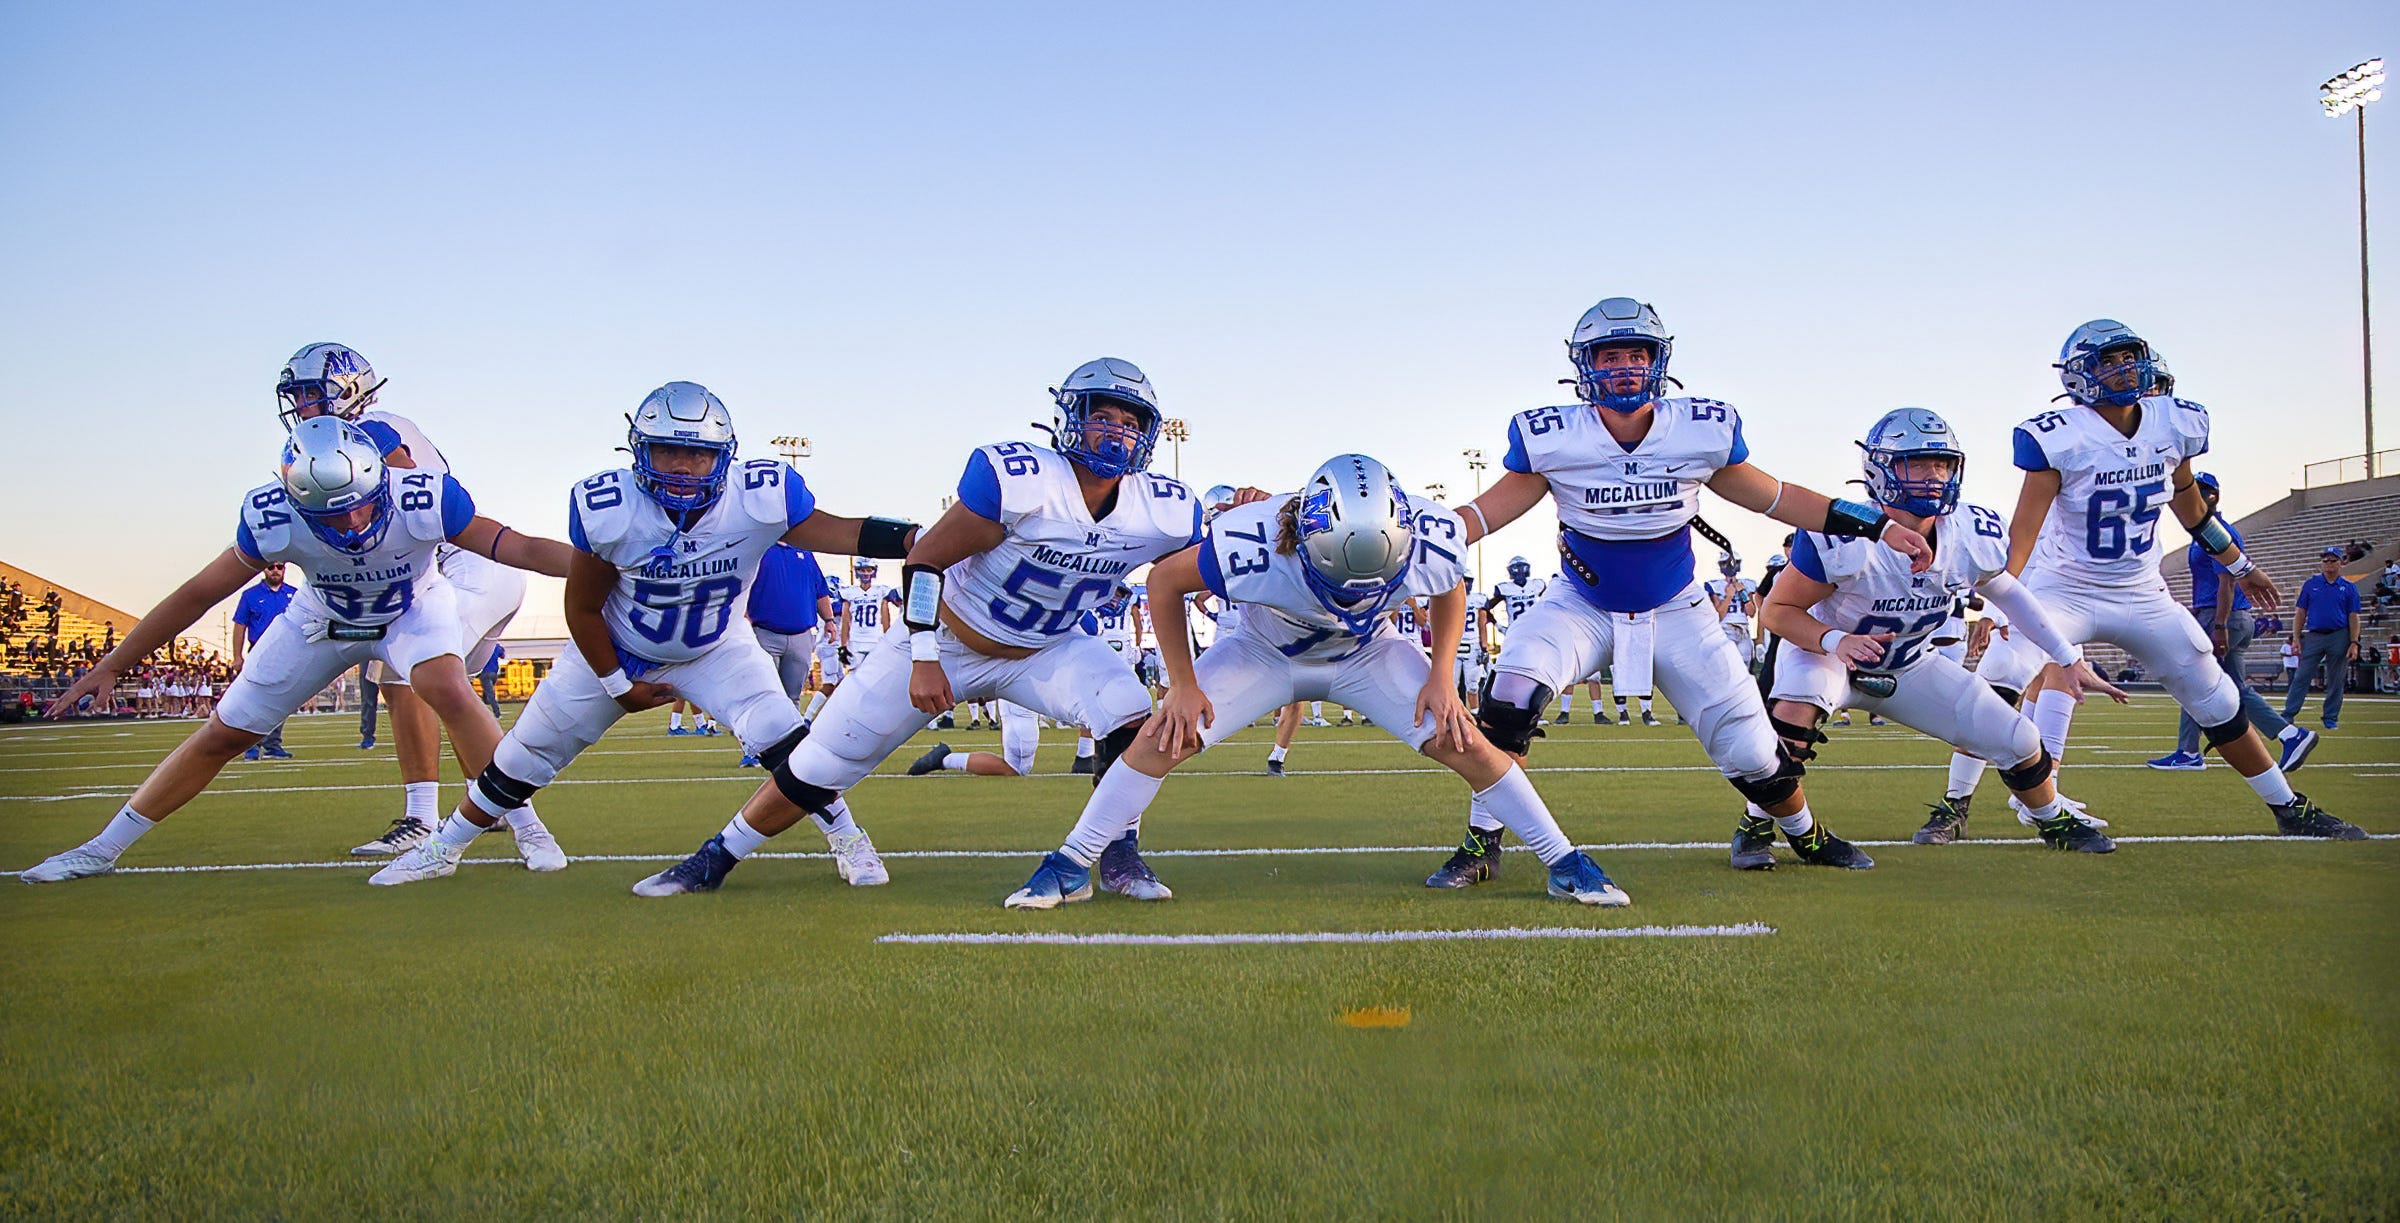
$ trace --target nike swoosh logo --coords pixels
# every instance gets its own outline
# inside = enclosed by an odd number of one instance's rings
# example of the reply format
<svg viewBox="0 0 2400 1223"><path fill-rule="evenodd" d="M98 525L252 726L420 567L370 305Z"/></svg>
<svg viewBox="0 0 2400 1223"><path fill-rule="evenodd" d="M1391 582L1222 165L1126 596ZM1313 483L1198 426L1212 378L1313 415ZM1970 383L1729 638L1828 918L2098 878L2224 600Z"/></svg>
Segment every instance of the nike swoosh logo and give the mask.
<svg viewBox="0 0 2400 1223"><path fill-rule="evenodd" d="M1667 465L1664 470L1669 474L1678 473L1690 464Z"/></svg>

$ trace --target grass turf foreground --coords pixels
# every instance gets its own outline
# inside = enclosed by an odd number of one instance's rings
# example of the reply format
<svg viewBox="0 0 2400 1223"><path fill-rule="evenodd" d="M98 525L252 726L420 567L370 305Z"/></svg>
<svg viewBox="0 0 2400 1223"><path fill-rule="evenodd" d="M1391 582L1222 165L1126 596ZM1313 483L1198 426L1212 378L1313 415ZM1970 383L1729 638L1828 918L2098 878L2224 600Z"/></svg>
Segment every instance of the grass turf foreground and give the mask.
<svg viewBox="0 0 2400 1223"><path fill-rule="evenodd" d="M1041 915L999 909L1089 792L1051 732L1034 779L875 778L853 794L894 875L884 889L844 888L824 860L753 860L718 895L642 902L625 889L659 863L586 861L547 877L497 863L402 889L369 889L359 868L121 875L44 888L0 887L9 998L0 1012L0 1214L10 1217L1119 1216L1963 1216L2390 1217L2400 1199L2400 843L2135 842L2102 859L2033 848L1988 778L1967 845L1875 847L1876 871L1730 872L1719 847L1599 850L1635 906L1591 911L1544 899L1538 863L1512 852L1498 881L1458 894L1418 886L1443 851L1153 858L1178 898L1151 906L1109 897ZM1457 837L1464 790L1373 730L1308 731L1282 781L1263 777L1263 727L1170 778L1144 832L1148 849L1445 845ZM399 811L389 750L358 753L348 718L295 720L296 762L242 765L129 853L125 865L334 862ZM622 725L539 803L570 854L681 856L716 829L755 783L729 739L664 738L655 714ZM1534 780L1582 842L1723 842L1739 808L1672 719L1665 728L1565 726L1536 748ZM18 869L90 835L187 724L0 731L0 862ZM2156 697L2080 718L2066 785L2124 836L2262 833L2268 817L2230 769L2162 775L2139 765L2170 746L2172 708ZM1270 946L931 946L876 943L885 933L1358 931L1750 923L1778 931L1762 937ZM1809 779L1819 815L1850 838L1904 840L1940 788L1945 751L1909 731L1838 729ZM2400 833L2400 703L2357 700L2299 779L2310 794L2375 833ZM1406 1027L1349 1027L1341 1016L1368 1006L1408 1011ZM1021 855L916 858L894 850L1022 851ZM805 828L775 849L822 850Z"/></svg>

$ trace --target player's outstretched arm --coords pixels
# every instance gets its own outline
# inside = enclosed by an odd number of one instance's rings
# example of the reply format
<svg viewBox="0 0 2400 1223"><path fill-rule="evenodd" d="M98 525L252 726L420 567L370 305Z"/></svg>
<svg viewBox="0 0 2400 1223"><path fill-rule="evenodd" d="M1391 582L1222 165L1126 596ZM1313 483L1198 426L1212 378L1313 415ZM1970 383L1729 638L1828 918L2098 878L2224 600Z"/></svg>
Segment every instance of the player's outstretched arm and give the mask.
<svg viewBox="0 0 2400 1223"><path fill-rule="evenodd" d="M915 524L901 520L881 518L851 518L816 509L781 536L781 542L799 549L889 559L907 556L919 538L921 529Z"/></svg>
<svg viewBox="0 0 2400 1223"><path fill-rule="evenodd" d="M1707 482L1708 489L1732 503L1790 526L1836 536L1874 539L1910 558L1912 572L1926 572L1933 562L1933 551L1920 533L1898 524L1871 505L1835 500L1808 488L1780 480L1745 461L1718 469Z"/></svg>
<svg viewBox="0 0 2400 1223"><path fill-rule="evenodd" d="M2270 577L2254 563L2248 560L2217 513L2209 508L2187 459L2180 463L2173 475L2175 493L2169 505L2176 518L2218 562L2226 575L2263 610L2274 611L2281 606L2280 591ZM2220 597L2219 609L2231 606Z"/></svg>
<svg viewBox="0 0 2400 1223"><path fill-rule="evenodd" d="M1465 542L1472 543L1506 526L1530 510L1550 493L1548 480L1537 473L1505 472L1495 484L1459 510L1460 516L1466 527Z"/></svg>
<svg viewBox="0 0 2400 1223"><path fill-rule="evenodd" d="M62 718L87 695L112 688L119 674L174 639L213 607L242 589L262 566L231 546L170 594L125 633L117 646L100 659L86 675L46 708L46 717Z"/></svg>
<svg viewBox="0 0 2400 1223"><path fill-rule="evenodd" d="M1791 645L1816 653L1829 655L1847 664L1873 663L1882 657L1885 643L1894 638L1892 633L1866 634L1849 633L1818 620L1808 609L1834 593L1834 586L1788 567L1778 578L1758 617L1767 629Z"/></svg>
<svg viewBox="0 0 2400 1223"><path fill-rule="evenodd" d="M603 616L605 600L618 581L618 568L594 554L572 549L563 602L564 616L576 649L620 706L633 713L677 700L670 686L625 678Z"/></svg>
<svg viewBox="0 0 2400 1223"><path fill-rule="evenodd" d="M526 534L480 515L473 518L466 527L449 539L451 543L507 566L558 578L570 577L576 549L564 542Z"/></svg>

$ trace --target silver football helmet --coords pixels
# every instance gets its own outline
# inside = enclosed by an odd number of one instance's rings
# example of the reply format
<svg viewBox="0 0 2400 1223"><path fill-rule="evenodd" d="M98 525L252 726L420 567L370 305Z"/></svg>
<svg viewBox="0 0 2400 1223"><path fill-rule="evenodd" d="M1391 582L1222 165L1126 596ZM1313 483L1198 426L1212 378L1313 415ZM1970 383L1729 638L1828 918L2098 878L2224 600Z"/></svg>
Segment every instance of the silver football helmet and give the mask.
<svg viewBox="0 0 2400 1223"><path fill-rule="evenodd" d="M1219 484L1209 488L1203 496L1201 504L1204 523L1213 521L1216 516L1232 506L1237 493L1231 485Z"/></svg>
<svg viewBox="0 0 2400 1223"><path fill-rule="evenodd" d="M628 448L633 455L637 486L665 509L687 512L704 508L721 496L738 443L728 410L719 398L698 383L675 381L650 392L629 417ZM653 462L652 447L662 445L715 452L714 466L704 476L664 472Z"/></svg>
<svg viewBox="0 0 2400 1223"><path fill-rule="evenodd" d="M383 383L363 356L343 344L322 342L305 345L286 362L278 377L276 388L279 418L289 430L307 415L332 415L344 420L356 420L373 402Z"/></svg>
<svg viewBox="0 0 2400 1223"><path fill-rule="evenodd" d="M1738 553L1730 550L1721 550L1718 560L1718 565L1721 575L1728 578L1738 577L1742 567L1742 561Z"/></svg>
<svg viewBox="0 0 2400 1223"><path fill-rule="evenodd" d="M1116 477L1147 468L1164 420L1147 376L1134 363L1114 358L1100 358L1080 365L1052 391L1055 404L1052 445L1060 453L1100 477ZM1143 423L1132 427L1092 420L1091 409L1104 403L1129 410Z"/></svg>
<svg viewBox="0 0 2400 1223"><path fill-rule="evenodd" d="M1939 414L1924 408L1899 408L1881 416L1861 443L1865 482L1873 499L1879 504L1927 517L1939 516L1956 507L1963 479L1965 457L1952 428ZM1917 458L1949 458L1948 478L1936 478L1919 473L1904 478L1899 469L1905 461Z"/></svg>
<svg viewBox="0 0 2400 1223"><path fill-rule="evenodd" d="M2123 323L2105 318L2092 320L2076 328L2063 345L2056 365L2066 396L2079 404L2125 406L2157 392L2158 356L2144 339ZM2132 385L2120 391L2107 387L2098 367L2103 354L2131 349L2132 363Z"/></svg>
<svg viewBox="0 0 2400 1223"><path fill-rule="evenodd" d="M1356 632L1367 632L1409 570L1416 540L1407 496L1383 464L1367 456L1347 453L1327 461L1314 472L1301 494L1297 514L1298 542L1305 580L1323 607Z"/></svg>
<svg viewBox="0 0 2400 1223"><path fill-rule="evenodd" d="M327 543L346 552L363 553L379 543L391 519L388 474L379 446L364 430L346 420L324 416L298 421L281 455L280 474L287 497L314 534ZM347 525L350 518L361 505L372 505L375 511L365 524Z"/></svg>
<svg viewBox="0 0 2400 1223"><path fill-rule="evenodd" d="M1660 397L1665 382L1673 341L1653 307L1626 296L1601 300L1583 315L1566 342L1577 376L1573 381L1579 399L1596 406L1622 412L1631 412ZM1643 343L1651 349L1651 362L1639 372L1641 382L1639 391L1618 393L1611 387L1632 372L1621 368L1602 369L1593 364L1593 355L1598 348Z"/></svg>

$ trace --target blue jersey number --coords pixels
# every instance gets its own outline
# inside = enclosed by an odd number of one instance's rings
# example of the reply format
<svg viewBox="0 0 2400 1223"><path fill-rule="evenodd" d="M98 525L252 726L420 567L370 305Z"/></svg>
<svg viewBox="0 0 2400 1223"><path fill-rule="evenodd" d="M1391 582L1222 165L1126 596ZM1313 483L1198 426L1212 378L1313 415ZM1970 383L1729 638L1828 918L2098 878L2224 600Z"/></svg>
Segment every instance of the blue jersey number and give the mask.
<svg viewBox="0 0 2400 1223"><path fill-rule="evenodd" d="M850 605L850 614L853 625L858 628L873 629L881 628L882 600L862 599Z"/></svg>
<svg viewBox="0 0 2400 1223"><path fill-rule="evenodd" d="M1039 472L1039 461L1029 445L1022 443L1007 443L993 447L992 453L1002 458L1004 471L1011 476L1024 476Z"/></svg>
<svg viewBox="0 0 2400 1223"><path fill-rule="evenodd" d="M744 488L754 490L764 487L780 487L781 465L770 460L753 460L745 463Z"/></svg>
<svg viewBox="0 0 2400 1223"><path fill-rule="evenodd" d="M621 503L623 494L619 483L621 471L612 470L590 478L582 482L580 486L583 491L583 510L596 512L614 507Z"/></svg>
<svg viewBox="0 0 2400 1223"><path fill-rule="evenodd" d="M687 591L683 583L636 580L631 596L636 606L628 610L628 621L637 633L653 643L666 644L679 638L683 645L697 650L720 638L730 622L734 600L743 587L739 578L729 576L700 581ZM654 619L644 617L644 609L657 613Z"/></svg>
<svg viewBox="0 0 2400 1223"><path fill-rule="evenodd" d="M1258 545L1254 550L1243 548L1225 553L1225 568L1231 576L1244 576L1263 571L1269 567L1270 559L1266 526L1262 523L1252 532L1230 530L1225 533L1230 538L1245 540Z"/></svg>
<svg viewBox="0 0 2400 1223"><path fill-rule="evenodd" d="M325 585L317 588L335 617L341 620L355 622L370 616L394 617L407 611L413 602L413 583L402 581L385 587L370 600L368 590L349 586Z"/></svg>
<svg viewBox="0 0 2400 1223"><path fill-rule="evenodd" d="M1113 579L1086 578L1068 589L1063 607L1053 610L1040 603L1036 590L1058 591L1062 586L1065 576L1043 569L1022 561L1004 583L1004 590L1011 600L993 599L988 609L996 621L1012 629L1051 636L1070 631L1085 611L1106 601L1113 592Z"/></svg>
<svg viewBox="0 0 2400 1223"><path fill-rule="evenodd" d="M263 491L251 498L251 506L261 512L253 531L262 531L291 523L291 514L271 507L284 504L287 500L287 492L279 487Z"/></svg>
<svg viewBox="0 0 2400 1223"><path fill-rule="evenodd" d="M2005 537L2004 525L1997 514L1981 506L1970 506L1970 516L1974 531L1979 535L1989 538L1998 539Z"/></svg>
<svg viewBox="0 0 2400 1223"><path fill-rule="evenodd" d="M1932 632L1948 620L1950 612L1946 609L1929 614L1912 624L1904 625L1900 619L1881 616L1864 617L1852 632L1862 635L1892 632L1894 640L1886 643L1884 656L1875 663L1862 665L1859 669L1877 672L1896 672L1906 668L1917 659L1919 650Z"/></svg>
<svg viewBox="0 0 2400 1223"><path fill-rule="evenodd" d="M1563 417L1558 407L1545 407L1526 413L1526 432L1535 435L1541 435L1564 425Z"/></svg>
<svg viewBox="0 0 2400 1223"><path fill-rule="evenodd" d="M418 473L401 477L400 482L404 487L398 501L398 508L405 512L416 512L431 509L434 504L434 495L430 487L433 478L430 474Z"/></svg>
<svg viewBox="0 0 2400 1223"><path fill-rule="evenodd" d="M2131 493L2118 489L2101 489L2091 494L2087 507L2087 552L2096 559L2116 559L2130 552L2137 556L2145 554L2154 546L2157 522L2169 498L2167 482L2158 481L2133 488Z"/></svg>

